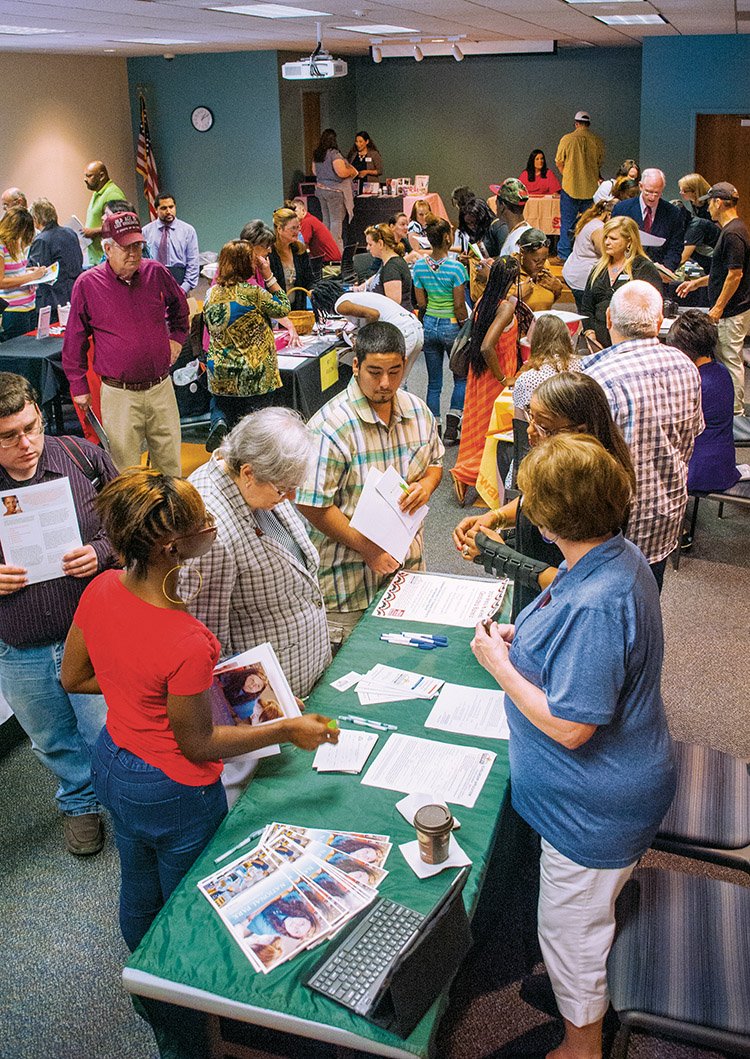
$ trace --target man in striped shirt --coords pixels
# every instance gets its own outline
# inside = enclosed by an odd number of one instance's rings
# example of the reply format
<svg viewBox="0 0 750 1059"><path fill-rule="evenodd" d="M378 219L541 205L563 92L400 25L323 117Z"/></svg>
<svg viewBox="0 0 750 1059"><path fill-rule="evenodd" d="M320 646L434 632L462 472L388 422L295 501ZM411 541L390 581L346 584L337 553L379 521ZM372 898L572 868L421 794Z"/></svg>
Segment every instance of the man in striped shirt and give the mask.
<svg viewBox="0 0 750 1059"><path fill-rule="evenodd" d="M313 527L311 536L321 556L319 577L327 610L332 643L341 643L353 629L383 583L400 567L398 561L349 525L371 467L383 471L393 465L409 485L401 506L410 513L428 501L441 480L444 449L438 434L436 420L423 401L411 393L399 389L405 367L405 348L403 334L393 324L378 322L361 327L355 343L354 376L345 390L330 401L308 422L319 442L316 460L308 480L297 493L297 503ZM424 569L423 534L420 527L403 565L408 569Z"/></svg>
<svg viewBox="0 0 750 1059"><path fill-rule="evenodd" d="M636 474L636 494L632 502L626 536L640 548L649 563L661 591L667 557L678 546L687 500L687 470L695 439L704 429L699 373L688 357L677 349L660 343L658 337L663 317L662 296L647 282L632 280L617 290L607 311L607 326L613 342L612 346L582 360L583 370L598 382L605 391L614 420L621 429L630 450Z"/></svg>

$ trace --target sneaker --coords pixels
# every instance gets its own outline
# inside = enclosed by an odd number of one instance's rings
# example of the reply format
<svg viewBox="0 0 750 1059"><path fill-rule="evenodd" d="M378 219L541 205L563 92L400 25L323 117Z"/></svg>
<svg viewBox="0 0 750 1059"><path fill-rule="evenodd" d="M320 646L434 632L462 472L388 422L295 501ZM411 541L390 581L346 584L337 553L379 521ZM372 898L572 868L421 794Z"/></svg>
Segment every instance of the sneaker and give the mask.
<svg viewBox="0 0 750 1059"><path fill-rule="evenodd" d="M208 436L206 440L205 447L208 452L212 452L219 448L228 431L228 427L225 420L221 419L215 422L211 427Z"/></svg>
<svg viewBox="0 0 750 1059"><path fill-rule="evenodd" d="M454 445L458 443L461 424L461 417L455 413L449 412L446 416L446 423L443 438L444 443L448 445Z"/></svg>
<svg viewBox="0 0 750 1059"><path fill-rule="evenodd" d="M91 812L79 815L63 814L63 826L66 848L69 853L78 856L85 856L98 853L102 849L104 842L104 830L100 814Z"/></svg>

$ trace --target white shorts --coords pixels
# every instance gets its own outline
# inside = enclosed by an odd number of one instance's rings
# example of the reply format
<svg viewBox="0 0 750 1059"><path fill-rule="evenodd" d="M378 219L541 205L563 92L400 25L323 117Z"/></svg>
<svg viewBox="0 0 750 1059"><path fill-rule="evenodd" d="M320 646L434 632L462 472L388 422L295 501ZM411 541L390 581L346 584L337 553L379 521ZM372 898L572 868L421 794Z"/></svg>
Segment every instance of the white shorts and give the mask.
<svg viewBox="0 0 750 1059"><path fill-rule="evenodd" d="M613 942L615 927L615 901L635 868L637 861L624 868L614 869L586 868L565 857L542 838L538 916L538 934L545 964L561 1015L576 1027L586 1026L604 1017L610 1002L606 979L606 961Z"/></svg>

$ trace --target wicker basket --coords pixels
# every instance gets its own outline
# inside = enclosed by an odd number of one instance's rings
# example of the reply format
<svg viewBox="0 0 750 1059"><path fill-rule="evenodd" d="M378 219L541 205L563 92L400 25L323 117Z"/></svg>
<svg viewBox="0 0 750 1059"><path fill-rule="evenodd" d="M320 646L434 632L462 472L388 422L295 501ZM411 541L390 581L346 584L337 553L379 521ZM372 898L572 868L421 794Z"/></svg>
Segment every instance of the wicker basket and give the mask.
<svg viewBox="0 0 750 1059"><path fill-rule="evenodd" d="M299 335L307 335L312 333L316 322L315 315L311 310L293 310L287 315L294 325ZM301 291L308 297L311 292L305 288L301 287L292 287L286 293L291 303L291 295L297 291Z"/></svg>

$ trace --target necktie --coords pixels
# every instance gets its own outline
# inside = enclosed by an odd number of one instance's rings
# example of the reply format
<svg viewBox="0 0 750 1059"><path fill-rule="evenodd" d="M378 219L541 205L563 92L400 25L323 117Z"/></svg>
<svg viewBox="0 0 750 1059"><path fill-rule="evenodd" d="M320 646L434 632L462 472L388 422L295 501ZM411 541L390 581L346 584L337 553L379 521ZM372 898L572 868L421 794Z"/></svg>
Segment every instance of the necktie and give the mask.
<svg viewBox="0 0 750 1059"><path fill-rule="evenodd" d="M647 206L645 211L644 222L644 232L650 233L652 229L653 213L651 207Z"/></svg>
<svg viewBox="0 0 750 1059"><path fill-rule="evenodd" d="M169 249L169 226L164 225L161 230L161 236L158 251L158 261L166 266L168 265Z"/></svg>

